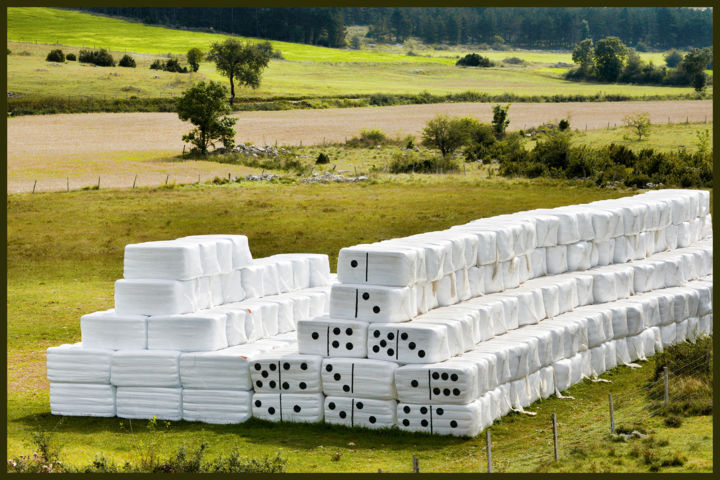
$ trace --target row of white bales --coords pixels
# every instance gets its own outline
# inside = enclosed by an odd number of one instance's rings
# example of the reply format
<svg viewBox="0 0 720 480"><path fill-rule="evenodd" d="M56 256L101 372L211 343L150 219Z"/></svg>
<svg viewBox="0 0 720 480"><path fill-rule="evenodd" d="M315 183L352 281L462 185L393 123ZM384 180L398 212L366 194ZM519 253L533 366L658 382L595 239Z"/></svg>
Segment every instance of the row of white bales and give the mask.
<svg viewBox="0 0 720 480"><path fill-rule="evenodd" d="M617 200L495 217L437 232L340 250L338 269L340 284L332 285L330 315L298 322L298 342L292 334L212 352L181 353L182 349L213 349L174 339L157 347L175 350L107 352L86 363L99 366L92 388L104 389L102 411L89 413L140 418L149 416L228 423L244 421L251 414L272 420L329 422L374 427L392 427L473 436L499 416L570 386L585 376L595 376L616 365L642 359L667 345L712 332L711 276L712 245L704 240L712 234L707 192L666 190ZM87 350L87 329L83 327L83 345L49 350L48 365L54 414L88 414L62 406L76 405L76 388L53 367L55 357L67 360L70 350ZM164 262L175 276L202 277L204 272L188 260ZM128 246L124 282L146 270L130 253L136 247ZM116 312L123 306L116 288ZM150 375L137 376L141 364ZM196 325L196 330L210 331L213 327ZM260 274L252 285L263 284Z"/></svg>

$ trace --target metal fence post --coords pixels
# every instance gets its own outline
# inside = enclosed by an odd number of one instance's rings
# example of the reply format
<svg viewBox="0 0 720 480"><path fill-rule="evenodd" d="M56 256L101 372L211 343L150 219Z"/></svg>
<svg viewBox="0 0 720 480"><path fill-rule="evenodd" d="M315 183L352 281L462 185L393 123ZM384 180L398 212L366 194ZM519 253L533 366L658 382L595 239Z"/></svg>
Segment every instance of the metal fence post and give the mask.
<svg viewBox="0 0 720 480"><path fill-rule="evenodd" d="M613 393L608 393L609 401L610 423L610 431L612 435L615 431L614 412L612 394Z"/></svg>
<svg viewBox="0 0 720 480"><path fill-rule="evenodd" d="M557 420L556 413L552 413L553 434L554 448L554 455L555 461L558 461L559 459L558 438L557 433Z"/></svg>
<svg viewBox="0 0 720 480"><path fill-rule="evenodd" d="M486 431L486 438L487 460L487 469L488 473L492 473L493 472L492 463L491 440L491 436L490 431L488 428Z"/></svg>

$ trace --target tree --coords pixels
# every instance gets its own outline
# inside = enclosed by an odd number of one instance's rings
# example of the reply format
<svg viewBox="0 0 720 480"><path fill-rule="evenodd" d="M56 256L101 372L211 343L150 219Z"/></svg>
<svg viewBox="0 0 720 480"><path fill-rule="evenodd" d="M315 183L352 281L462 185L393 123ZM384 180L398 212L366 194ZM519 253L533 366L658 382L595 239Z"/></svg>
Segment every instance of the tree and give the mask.
<svg viewBox="0 0 720 480"><path fill-rule="evenodd" d="M235 97L234 80L237 79L239 85L249 86L254 89L259 87L262 72L268 65L272 52L272 47L269 42L258 43L243 42L233 38L228 38L222 43L218 42L213 44L207 58L216 63L216 69L229 78L230 86L230 104L232 105Z"/></svg>
<svg viewBox="0 0 720 480"><path fill-rule="evenodd" d="M130 55L126 54L125 54L117 64L121 67L134 68L136 67L136 63L134 59Z"/></svg>
<svg viewBox="0 0 720 480"><path fill-rule="evenodd" d="M203 155L207 153L209 147L219 140L227 150L233 148L235 131L232 127L236 123L236 118L222 117L232 111L226 101L227 88L218 82L211 81L207 83L203 82L197 83L184 92L177 102L177 110L180 120L189 121L197 127L182 137L183 141L193 144Z"/></svg>
<svg viewBox="0 0 720 480"><path fill-rule="evenodd" d="M498 104L493 106L493 118L492 122L493 130L497 139L505 137L505 132L510 122L508 116L508 112L510 105L503 106Z"/></svg>
<svg viewBox="0 0 720 480"><path fill-rule="evenodd" d="M595 46L594 53L594 60L597 77L602 81L611 82L615 82L618 78L622 70L627 54L627 48L618 37L607 37L598 41Z"/></svg>
<svg viewBox="0 0 720 480"><path fill-rule="evenodd" d="M439 149L443 158L452 153L458 148L464 144L468 137L468 134L465 122L460 118L451 118L445 115L439 115L429 121L423 131L423 137L422 144L427 147Z"/></svg>
<svg viewBox="0 0 720 480"><path fill-rule="evenodd" d="M196 47L192 47L187 53L187 62L191 67L193 72L197 72L199 68L199 65L202 60L204 55L202 51Z"/></svg>
<svg viewBox="0 0 720 480"><path fill-rule="evenodd" d="M712 53L709 48L699 49L692 48L685 56L678 66L678 70L684 77L687 83L691 85L699 92L703 91L707 83L707 76L704 71L712 59Z"/></svg>
<svg viewBox="0 0 720 480"><path fill-rule="evenodd" d="M47 58L46 56L46 61L51 62L61 62L59 63L65 62L65 56L61 49L54 49L48 53Z"/></svg>
<svg viewBox="0 0 720 480"><path fill-rule="evenodd" d="M649 117L649 113L645 112L640 113L632 114L627 115L624 119L625 125L633 130L638 137L638 141L641 141L643 136L647 138L650 134L651 122Z"/></svg>
<svg viewBox="0 0 720 480"><path fill-rule="evenodd" d="M667 67L675 68L679 65L683 58L683 56L681 52L675 49L668 51L664 57Z"/></svg>
<svg viewBox="0 0 720 480"><path fill-rule="evenodd" d="M583 77L587 77L591 72L593 64L593 44L592 39L586 38L576 45L573 51L572 56L573 62L579 64L580 71Z"/></svg>

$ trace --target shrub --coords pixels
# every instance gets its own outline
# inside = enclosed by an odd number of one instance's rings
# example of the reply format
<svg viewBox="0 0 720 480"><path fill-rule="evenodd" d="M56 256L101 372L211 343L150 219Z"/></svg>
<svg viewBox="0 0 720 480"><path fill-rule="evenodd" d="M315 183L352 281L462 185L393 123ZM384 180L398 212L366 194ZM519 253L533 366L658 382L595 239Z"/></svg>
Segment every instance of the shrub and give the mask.
<svg viewBox="0 0 720 480"><path fill-rule="evenodd" d="M390 143L390 140L382 130L378 129L364 129L360 131L360 136L351 138L347 143L349 146L356 147L372 148L381 145L386 145Z"/></svg>
<svg viewBox="0 0 720 480"><path fill-rule="evenodd" d="M328 155L323 152L321 152L317 157L315 163L316 165L327 164L331 161Z"/></svg>
<svg viewBox="0 0 720 480"><path fill-rule="evenodd" d="M380 93L371 95L369 101L370 105L377 106L383 106L394 105L398 103L397 99L394 95L384 94L378 94Z"/></svg>
<svg viewBox="0 0 720 480"><path fill-rule="evenodd" d="M161 70L170 72L181 73L188 73L187 67L182 67L176 58L172 57L165 61L157 59L150 65L150 69L157 70Z"/></svg>
<svg viewBox="0 0 720 480"><path fill-rule="evenodd" d="M682 418L674 415L669 415L671 416L666 417L664 421L665 425L671 428L678 428L683 425L682 424L683 422Z"/></svg>
<svg viewBox="0 0 720 480"><path fill-rule="evenodd" d="M53 62L59 62L61 63L65 61L65 56L61 49L54 49L48 53L47 58L46 56L46 61Z"/></svg>
<svg viewBox="0 0 720 480"><path fill-rule="evenodd" d="M443 173L451 171L456 171L460 168L455 161L425 154L421 154L411 151L404 152L395 152L389 165L389 172L394 174L401 173Z"/></svg>
<svg viewBox="0 0 720 480"><path fill-rule="evenodd" d="M125 54L121 59L118 64L121 67L125 67L134 68L136 67L136 63L134 59L129 55Z"/></svg>
<svg viewBox="0 0 720 480"><path fill-rule="evenodd" d="M440 152L444 159L468 141L469 135L468 127L469 123L467 119L457 118L451 118L445 115L439 115L427 122L423 132L423 137L422 144L427 147L432 148L437 148Z"/></svg>
<svg viewBox="0 0 720 480"><path fill-rule="evenodd" d="M68 53L66 56L66 60L69 61L76 61L77 59L76 55L73 53Z"/></svg>
<svg viewBox="0 0 720 480"><path fill-rule="evenodd" d="M107 66L114 67L115 63L114 59L108 51L104 49L98 50L80 50L78 58L80 63L90 63L99 66Z"/></svg>
<svg viewBox="0 0 720 480"><path fill-rule="evenodd" d="M518 65L523 65L527 63L522 59L518 57L509 57L511 58L507 58L503 59L503 63L507 64Z"/></svg>
<svg viewBox="0 0 720 480"><path fill-rule="evenodd" d="M476 53L471 53L461 58L456 62L456 66L479 67L491 67L495 64L489 60L489 58L480 55Z"/></svg>
<svg viewBox="0 0 720 480"><path fill-rule="evenodd" d="M683 58L683 54L679 51L674 49L666 53L664 57L666 65L671 68L675 68L679 65Z"/></svg>
<svg viewBox="0 0 720 480"><path fill-rule="evenodd" d="M283 60L285 59L280 50L276 49L273 49L270 56L271 56L272 59Z"/></svg>
<svg viewBox="0 0 720 480"><path fill-rule="evenodd" d="M568 130L570 128L570 124L569 119L561 119L558 125L559 130L562 131Z"/></svg>
<svg viewBox="0 0 720 480"><path fill-rule="evenodd" d="M193 47L187 52L186 57L187 61L191 68L193 72L197 72L199 68L201 62L205 54L197 47Z"/></svg>

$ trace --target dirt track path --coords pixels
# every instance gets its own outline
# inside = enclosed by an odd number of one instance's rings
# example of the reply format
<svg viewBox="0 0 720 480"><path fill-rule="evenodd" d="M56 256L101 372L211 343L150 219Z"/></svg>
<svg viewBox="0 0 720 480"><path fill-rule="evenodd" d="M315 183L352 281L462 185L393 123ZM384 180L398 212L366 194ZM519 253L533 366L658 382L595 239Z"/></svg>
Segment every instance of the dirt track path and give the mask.
<svg viewBox="0 0 720 480"><path fill-rule="evenodd" d="M129 187L138 173L138 186L164 183L168 175L180 182L211 178L217 175L238 174L248 171L245 167L222 165L210 162L178 162L167 159L182 152L181 135L189 130L189 124L180 121L175 113L99 113L29 116L8 119L8 193L32 191L34 180L38 180L37 190L65 190L68 177L72 188L96 183L99 175L103 186ZM473 115L483 121L490 122L493 103L455 103L441 104L318 110L298 110L267 112L245 112L237 114L237 141L259 144L318 144L324 142L340 142L357 134L363 128L378 128L390 135L418 134L428 120L438 114L458 116ZM648 112L653 123L712 120L712 100L695 101L612 102L604 103L516 103L510 107L510 129L520 129L570 117L572 128L593 129L622 124L623 117L629 113Z"/></svg>

